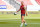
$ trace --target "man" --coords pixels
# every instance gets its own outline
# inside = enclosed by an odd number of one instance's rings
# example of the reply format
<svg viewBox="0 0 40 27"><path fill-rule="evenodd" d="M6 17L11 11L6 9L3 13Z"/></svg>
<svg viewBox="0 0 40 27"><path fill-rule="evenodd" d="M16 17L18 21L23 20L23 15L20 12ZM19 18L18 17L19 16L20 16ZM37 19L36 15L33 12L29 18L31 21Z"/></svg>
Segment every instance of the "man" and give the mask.
<svg viewBox="0 0 40 27"><path fill-rule="evenodd" d="M26 17L27 15L26 9L23 3L23 0L21 3L20 9L17 11L15 12L19 12L21 9L21 22L22 22L20 26L21 27L23 26L23 22L26 26L27 25L24 19L26 13Z"/></svg>

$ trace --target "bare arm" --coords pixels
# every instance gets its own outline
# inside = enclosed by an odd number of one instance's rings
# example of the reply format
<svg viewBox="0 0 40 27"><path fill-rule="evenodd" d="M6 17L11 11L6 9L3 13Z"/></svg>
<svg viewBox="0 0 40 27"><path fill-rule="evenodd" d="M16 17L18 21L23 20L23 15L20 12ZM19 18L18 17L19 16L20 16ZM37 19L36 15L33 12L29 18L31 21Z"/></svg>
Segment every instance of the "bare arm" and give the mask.
<svg viewBox="0 0 40 27"><path fill-rule="evenodd" d="M15 12L18 12L20 11L20 9L17 11Z"/></svg>

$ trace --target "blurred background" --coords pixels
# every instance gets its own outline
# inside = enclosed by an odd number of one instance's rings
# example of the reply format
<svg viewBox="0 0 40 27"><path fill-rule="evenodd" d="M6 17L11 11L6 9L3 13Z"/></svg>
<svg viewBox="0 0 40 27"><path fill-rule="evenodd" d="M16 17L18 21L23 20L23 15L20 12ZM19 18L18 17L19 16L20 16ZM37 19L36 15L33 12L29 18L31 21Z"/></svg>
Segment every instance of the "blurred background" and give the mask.
<svg viewBox="0 0 40 27"><path fill-rule="evenodd" d="M19 11L17 15L14 15L14 11L15 12L20 8L21 2L22 1L24 1L25 5L24 3L25 7L27 7L28 16L25 16L24 20L25 19L27 21L28 25L27 27L40 27L40 0L0 0L0 27L15 27L19 27L21 18L20 11ZM24 25L23 27L25 27ZM19 25L17 25L17 24L18 24ZM15 26L15 25L16 25L16 26Z"/></svg>
<svg viewBox="0 0 40 27"><path fill-rule="evenodd" d="M20 8L21 2L22 1L26 4L24 4L27 8L28 14L40 14L40 0L0 0L0 16L2 14L6 15L4 14L12 14ZM17 13L20 14L20 13L21 12ZM38 19L40 19L39 17ZM36 17L36 19L37 19L37 18Z"/></svg>

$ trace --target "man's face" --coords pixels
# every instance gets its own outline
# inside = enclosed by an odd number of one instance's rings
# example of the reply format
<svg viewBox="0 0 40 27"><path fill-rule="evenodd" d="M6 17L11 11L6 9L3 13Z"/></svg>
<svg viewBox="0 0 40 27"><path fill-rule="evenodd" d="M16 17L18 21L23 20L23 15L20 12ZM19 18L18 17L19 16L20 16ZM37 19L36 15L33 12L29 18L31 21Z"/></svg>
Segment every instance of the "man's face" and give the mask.
<svg viewBox="0 0 40 27"><path fill-rule="evenodd" d="M22 0L21 5L23 5L23 1Z"/></svg>

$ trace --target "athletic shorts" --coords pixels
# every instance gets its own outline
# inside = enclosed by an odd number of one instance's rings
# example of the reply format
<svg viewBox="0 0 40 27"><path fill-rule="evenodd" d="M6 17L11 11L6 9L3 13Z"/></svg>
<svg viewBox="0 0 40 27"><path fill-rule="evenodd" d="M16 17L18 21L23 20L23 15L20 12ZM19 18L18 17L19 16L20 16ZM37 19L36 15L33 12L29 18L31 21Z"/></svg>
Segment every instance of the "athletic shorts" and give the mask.
<svg viewBox="0 0 40 27"><path fill-rule="evenodd" d="M25 16L25 14L21 14L21 16Z"/></svg>
<svg viewBox="0 0 40 27"><path fill-rule="evenodd" d="M25 15L26 14L21 14L21 19L23 15L24 17Z"/></svg>

